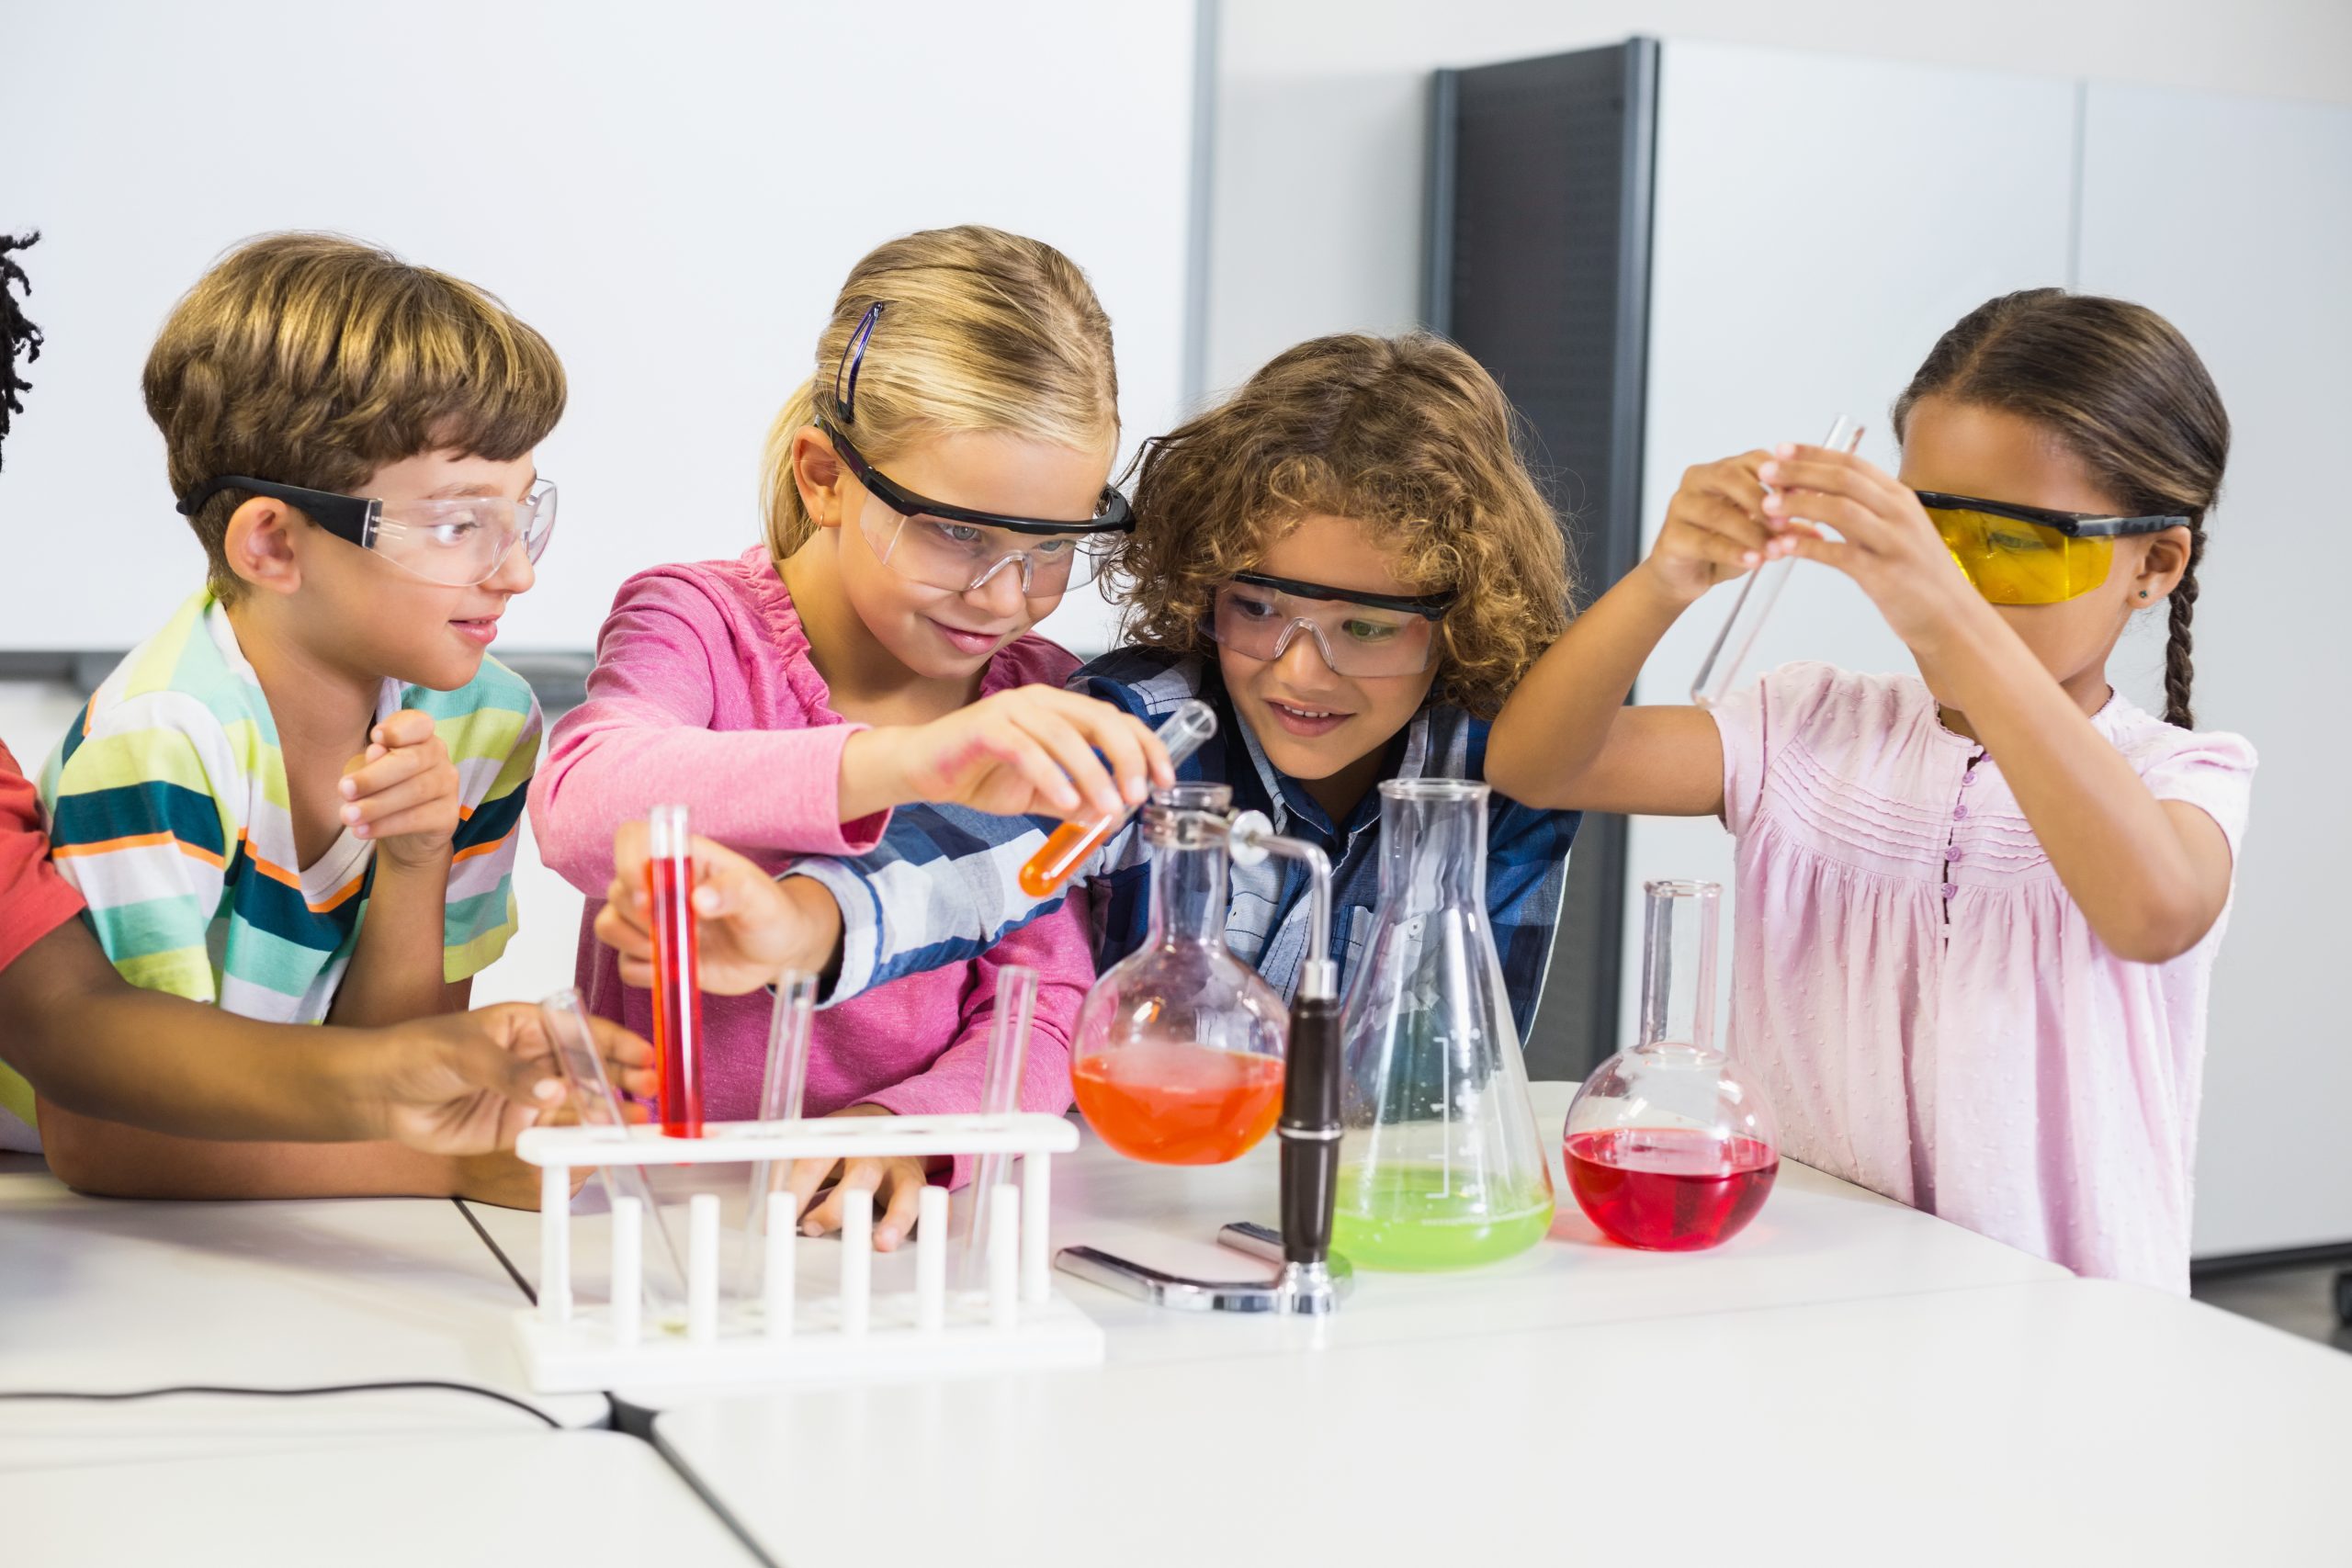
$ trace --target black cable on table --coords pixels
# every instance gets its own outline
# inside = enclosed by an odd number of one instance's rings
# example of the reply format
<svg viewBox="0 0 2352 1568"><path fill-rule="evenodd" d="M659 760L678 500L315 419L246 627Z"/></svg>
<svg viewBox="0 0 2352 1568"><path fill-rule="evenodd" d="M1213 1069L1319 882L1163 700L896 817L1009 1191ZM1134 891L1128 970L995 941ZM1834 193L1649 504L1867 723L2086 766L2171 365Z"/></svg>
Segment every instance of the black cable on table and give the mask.
<svg viewBox="0 0 2352 1568"><path fill-rule="evenodd" d="M552 1429L562 1430L560 1423L537 1407L502 1392L479 1385L439 1380L412 1380L374 1382L281 1388L209 1385L176 1385L130 1391L0 1391L0 1401L56 1401L123 1402L176 1395L215 1395L288 1398L367 1393L430 1390L458 1392L493 1400L529 1415Z"/></svg>

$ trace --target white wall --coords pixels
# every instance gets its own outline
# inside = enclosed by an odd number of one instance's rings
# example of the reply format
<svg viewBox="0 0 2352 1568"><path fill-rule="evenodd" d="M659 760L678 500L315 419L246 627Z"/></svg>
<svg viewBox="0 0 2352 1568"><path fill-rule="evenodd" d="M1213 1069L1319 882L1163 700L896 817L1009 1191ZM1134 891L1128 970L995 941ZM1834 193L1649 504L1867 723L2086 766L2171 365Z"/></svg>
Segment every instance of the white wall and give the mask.
<svg viewBox="0 0 2352 1568"><path fill-rule="evenodd" d="M1172 423L1183 394L1194 137L1195 0L1021 0L1025 27L961 0L901 0L877 6L680 0L649 9L614 1L209 0L202 6L81 0L2 8L13 142L0 181L0 231L41 230L44 242L25 258L47 344L0 484L12 568L34 581L70 582L96 547L113 547L104 591L0 598L0 649L124 649L158 626L198 580L202 557L164 487L160 440L140 404L139 375L158 322L220 251L266 230L322 227L358 235L491 288L554 343L571 378L566 416L536 456L562 490L561 521L533 591L515 601L503 628L506 647L588 650L623 578L658 561L733 555L758 539L759 454L773 412L811 372L814 343L848 266L880 241L914 230L979 220L1057 243L1087 269L1115 326L1124 418L1132 441ZM1079 646L1103 644L1109 617L1091 591L1074 594L1048 626Z"/></svg>
<svg viewBox="0 0 2352 1568"><path fill-rule="evenodd" d="M2194 1242L2200 1255L2318 1245L2352 1236L2352 1174L2346 1169L2343 1111L2352 1100L2352 1039L2337 976L2346 929L2339 892L2352 877L2352 827L2344 807L2352 752L2337 713L2346 660L2338 573L2343 510L2330 500L2352 413L2352 111L2097 84L2087 97L2081 286L2144 301L2175 321L2204 355L2233 420L2230 473L2211 523L2196 615L2194 705L2199 727L2245 733L2261 754L2230 931L2218 957L2203 1107Z"/></svg>
<svg viewBox="0 0 2352 1568"><path fill-rule="evenodd" d="M2352 5L2331 0L1986 0L1965 6L1867 0L1225 0L1220 19L1206 372L1211 387L1235 384L1275 352L1305 337L1339 330L1396 331L1415 323L1419 309L1426 78L1431 68L1478 64L1619 41L1632 34L1736 41L1904 60L2352 103ZM1820 146L1807 168L1832 168L1841 149Z"/></svg>

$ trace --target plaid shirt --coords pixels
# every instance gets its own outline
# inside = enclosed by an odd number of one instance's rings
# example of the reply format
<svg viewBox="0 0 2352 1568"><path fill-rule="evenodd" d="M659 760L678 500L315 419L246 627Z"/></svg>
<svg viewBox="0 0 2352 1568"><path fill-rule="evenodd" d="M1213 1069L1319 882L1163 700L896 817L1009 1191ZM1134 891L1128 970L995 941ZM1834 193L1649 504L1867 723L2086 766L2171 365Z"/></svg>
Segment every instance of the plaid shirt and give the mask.
<svg viewBox="0 0 2352 1568"><path fill-rule="evenodd" d="M1037 901L1019 889L1018 874L1056 825L1044 819L993 817L956 807L913 807L896 811L879 847L863 859L797 861L788 872L824 883L844 910L842 968L828 1003L899 977L978 956L1010 931L1056 907L1062 896ZM1337 826L1300 783L1277 771L1235 712L1213 662L1137 647L1111 652L1079 670L1070 685L1158 726L1186 698L1202 697L1217 712L1218 732L1178 769L1182 779L1230 784L1236 809L1264 811L1279 832L1319 844L1331 861L1333 953L1343 988L1373 931L1377 901L1381 798L1374 790ZM1496 794L1488 804L1487 905L1515 1020L1522 1038L1533 1021L1559 911L1566 859L1579 814L1532 809ZM1307 872L1296 862L1274 856L1252 867L1232 866L1227 945L1287 998L1295 986L1308 935ZM1097 964L1105 967L1140 948L1148 936L1149 854L1138 823L1131 821L1069 882L1092 897ZM1452 707L1424 708L1391 742L1382 778L1481 778L1488 725Z"/></svg>

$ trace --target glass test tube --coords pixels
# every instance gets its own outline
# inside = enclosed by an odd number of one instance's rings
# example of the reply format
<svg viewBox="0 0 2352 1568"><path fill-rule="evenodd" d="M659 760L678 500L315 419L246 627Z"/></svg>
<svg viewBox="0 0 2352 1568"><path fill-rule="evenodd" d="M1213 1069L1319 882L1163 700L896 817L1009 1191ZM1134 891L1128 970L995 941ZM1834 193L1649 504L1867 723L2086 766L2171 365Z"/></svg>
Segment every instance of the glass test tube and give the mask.
<svg viewBox="0 0 2352 1568"><path fill-rule="evenodd" d="M816 978L803 972L787 970L779 977L758 1114L761 1122L797 1121L803 1117ZM753 1164L747 1213L743 1268L756 1272L763 1257L769 1202L789 1181L792 1161L760 1161ZM750 1294L750 1276L743 1289Z"/></svg>
<svg viewBox="0 0 2352 1568"><path fill-rule="evenodd" d="M1090 856L1135 814L1136 807L1127 807L1116 813L1066 822L1053 831L1046 842L1022 868L1018 879L1023 892L1033 897L1046 897L1060 887ZM1216 731L1216 714L1206 702L1190 698L1180 705L1156 733L1168 753L1171 767L1178 766Z"/></svg>
<svg viewBox="0 0 2352 1568"><path fill-rule="evenodd" d="M1765 559L1747 574L1725 622L1694 680L1690 693L1692 702L1703 709L1720 705L1735 684L1768 615L1781 592L1797 558L1792 555ZM1865 429L1841 413L1820 443L1825 448L1850 454L1858 446Z"/></svg>
<svg viewBox="0 0 2352 1568"><path fill-rule="evenodd" d="M694 880L686 808L679 805L656 806L650 814L649 893L652 922L654 1044L661 1082L660 1112L664 1133L673 1137L700 1137L703 1132L701 1057L703 1043L698 971L698 930L692 904Z"/></svg>
<svg viewBox="0 0 2352 1568"><path fill-rule="evenodd" d="M1037 988L1038 974L1026 966L1010 965L1000 972L994 1013L986 1060L981 1113L1004 1116L1017 1111ZM998 1151L978 1156L965 1232L956 1264L956 1288L974 1290L985 1282L994 1190L1007 1179L1009 1156Z"/></svg>
<svg viewBox="0 0 2352 1568"><path fill-rule="evenodd" d="M544 998L538 1008L567 1085L571 1107L581 1126L595 1129L597 1140L628 1143L630 1135L623 1106L605 1072L579 990L570 987ZM686 1282L684 1264L659 1203L655 1200L641 1165L617 1164L596 1168L610 1205L627 1198L638 1202L643 1228L651 1232L651 1267L641 1269L641 1287L652 1300L656 1322L668 1322L683 1314Z"/></svg>

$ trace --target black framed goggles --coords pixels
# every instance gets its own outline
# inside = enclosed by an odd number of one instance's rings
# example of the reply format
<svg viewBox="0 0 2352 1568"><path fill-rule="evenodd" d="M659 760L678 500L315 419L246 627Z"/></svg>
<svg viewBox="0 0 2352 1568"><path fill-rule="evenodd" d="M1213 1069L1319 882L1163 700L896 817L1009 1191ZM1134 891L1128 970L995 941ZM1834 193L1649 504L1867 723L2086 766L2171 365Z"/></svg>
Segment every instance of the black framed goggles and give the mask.
<svg viewBox="0 0 2352 1568"><path fill-rule="evenodd" d="M1437 626L1455 597L1452 592L1404 595L1352 591L1255 571L1238 573L1217 588L1200 629L1206 637L1242 657L1268 663L1281 659L1302 634L1312 641L1327 669L1343 677L1368 678L1417 675L1428 670L1437 654Z"/></svg>
<svg viewBox="0 0 2352 1568"><path fill-rule="evenodd" d="M1458 597L1452 591L1422 595L1396 595L1343 589L1252 571L1237 572L1230 581L1271 590L1297 598L1346 603L1419 615L1430 620L1440 620Z"/></svg>
<svg viewBox="0 0 2352 1568"><path fill-rule="evenodd" d="M2189 518L2177 515L2116 516L2066 512L1934 491L1914 491L1956 565L1988 603L2010 605L2040 605L2062 603L2096 590L2109 579L2117 538L2189 525Z"/></svg>
<svg viewBox="0 0 2352 1568"><path fill-rule="evenodd" d="M520 502L502 496L467 496L390 501L282 483L244 475L223 475L207 480L176 502L177 513L192 517L214 494L238 490L288 502L329 534L380 557L420 579L447 586L474 587L493 578L518 543L533 564L540 558L550 537L557 513L556 486L538 479Z"/></svg>
<svg viewBox="0 0 2352 1568"><path fill-rule="evenodd" d="M1030 536L1065 536L1133 532L1135 525L1131 507L1125 496L1114 486L1106 486L1098 500L1096 514L1086 520L1055 520L1012 515L951 504L919 495L895 483L865 459L832 416L821 411L816 414L816 424L828 437L842 461L868 492L900 517L919 517Z"/></svg>
<svg viewBox="0 0 2352 1568"><path fill-rule="evenodd" d="M2048 527L2070 538L2111 537L2157 532L2173 527L2189 527L2191 520L2184 515L2120 516L2061 511L1929 491L1914 491L1922 506L1933 515L1938 511L1984 513Z"/></svg>

